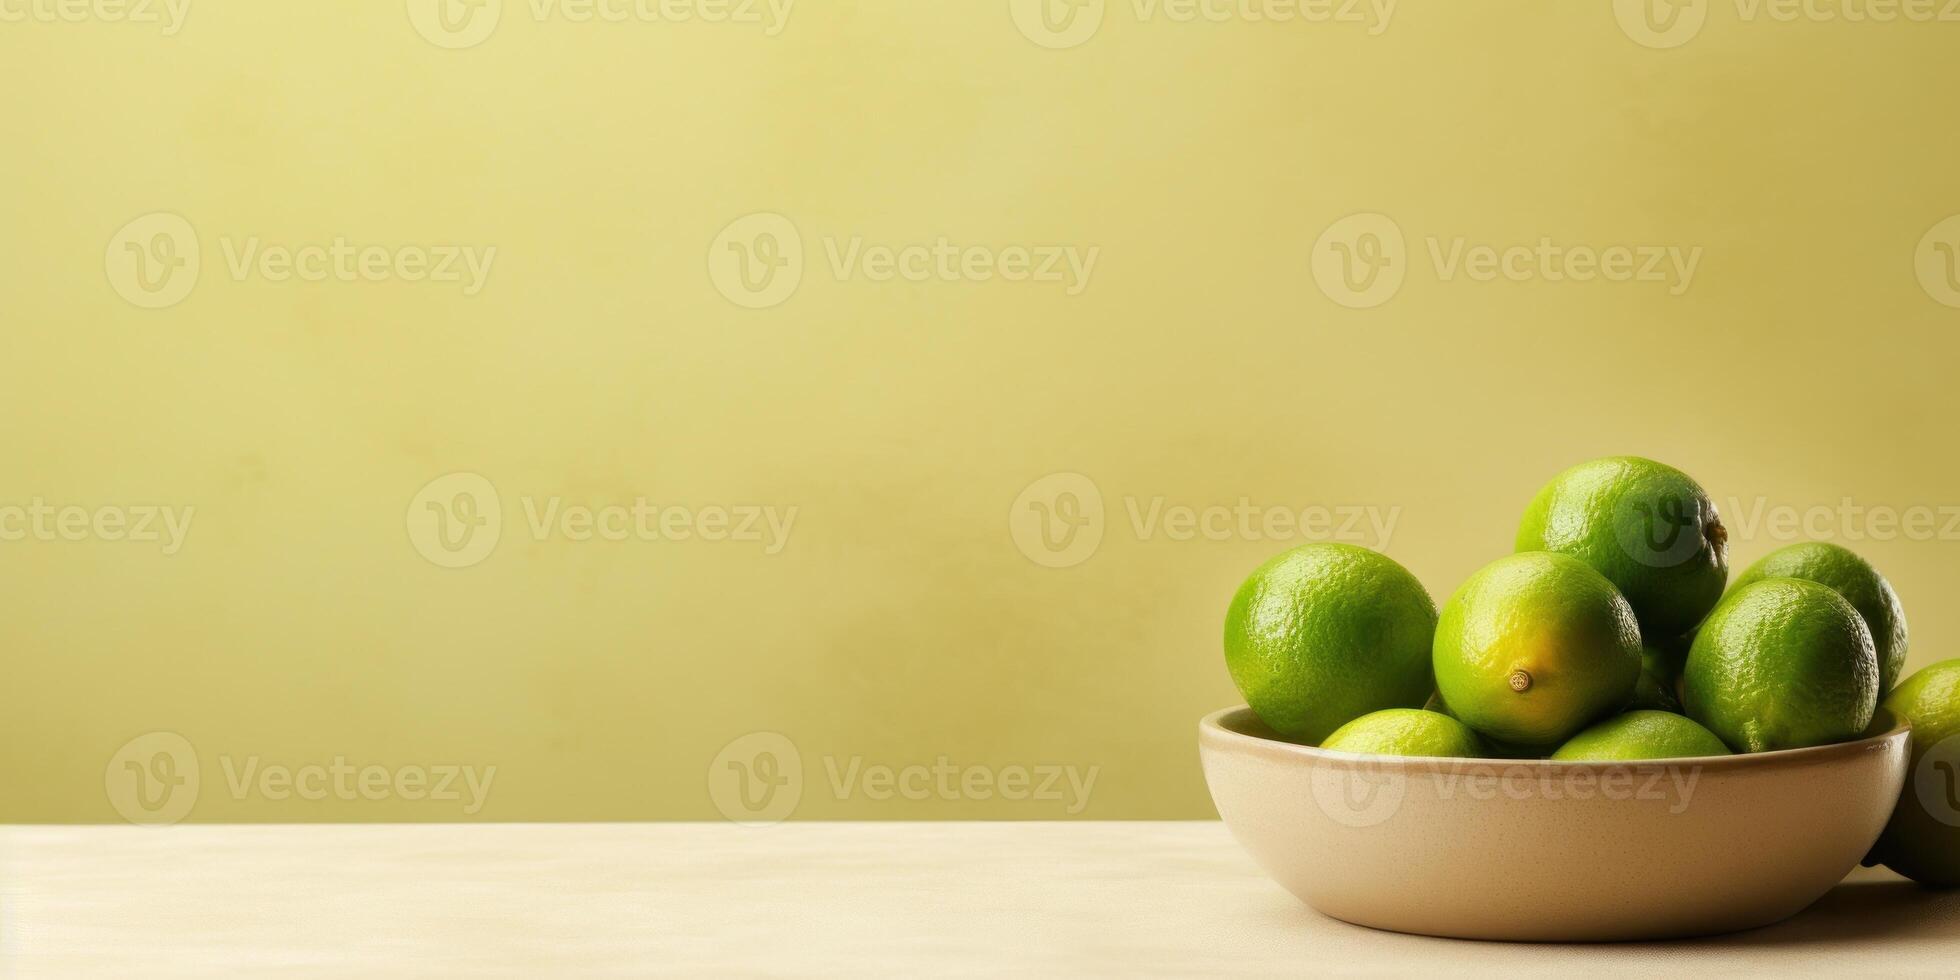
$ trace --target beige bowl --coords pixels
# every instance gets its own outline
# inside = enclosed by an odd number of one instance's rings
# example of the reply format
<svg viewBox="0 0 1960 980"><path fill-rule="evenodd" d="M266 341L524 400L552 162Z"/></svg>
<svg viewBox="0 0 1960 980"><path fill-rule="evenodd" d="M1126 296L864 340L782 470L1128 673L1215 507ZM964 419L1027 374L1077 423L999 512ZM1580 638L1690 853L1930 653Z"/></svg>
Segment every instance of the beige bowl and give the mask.
<svg viewBox="0 0 1960 980"><path fill-rule="evenodd" d="M1711 934L1767 925L1793 915L1824 895L1856 865L1877 839L1899 796L1907 770L1909 730L1903 723L1862 741L1753 755L1631 763L1426 759L1368 756L1326 751L1279 740L1244 706L1202 718L1199 729L1202 764L1218 811L1237 839L1270 876L1319 912L1356 924L1394 931L1464 938L1549 941L1631 940Z"/></svg>

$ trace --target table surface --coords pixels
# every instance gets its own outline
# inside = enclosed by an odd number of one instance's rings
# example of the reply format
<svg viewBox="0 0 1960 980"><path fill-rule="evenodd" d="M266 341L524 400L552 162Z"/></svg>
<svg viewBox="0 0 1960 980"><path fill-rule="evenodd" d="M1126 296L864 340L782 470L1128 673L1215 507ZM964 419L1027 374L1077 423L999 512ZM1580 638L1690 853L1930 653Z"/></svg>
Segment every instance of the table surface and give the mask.
<svg viewBox="0 0 1960 980"><path fill-rule="evenodd" d="M1218 823L792 823L762 828L701 824L620 825L0 827L0 976L336 975L845 974L1229 975L1430 973L1434 975L1623 973L1952 974L1960 970L1960 893L1923 890L1884 871L1862 870L1804 914L1770 929L1684 943L1557 946L1466 942L1375 932L1319 916L1263 877Z"/></svg>

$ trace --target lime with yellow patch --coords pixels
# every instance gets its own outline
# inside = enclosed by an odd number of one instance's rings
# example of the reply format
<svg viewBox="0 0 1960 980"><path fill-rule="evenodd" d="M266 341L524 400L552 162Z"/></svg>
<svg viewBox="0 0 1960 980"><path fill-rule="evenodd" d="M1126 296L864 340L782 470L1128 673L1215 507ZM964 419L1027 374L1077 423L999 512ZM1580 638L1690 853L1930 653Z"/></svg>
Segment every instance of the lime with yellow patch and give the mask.
<svg viewBox="0 0 1960 980"><path fill-rule="evenodd" d="M1433 661L1437 690L1452 715L1487 738L1525 749L1554 747L1597 719L1626 707L1641 672L1641 637L1630 605L1604 576L1577 558L1546 552L1531 552L1502 558L1473 574L1444 605L1436 631Z"/></svg>
<svg viewBox="0 0 1960 980"><path fill-rule="evenodd" d="M1686 713L1722 738L1735 751L1752 753L1845 741L1862 735L1871 722L1878 702L1879 673L1873 640L1863 619L1847 600L1827 586L1799 579L1774 578L1744 586L1727 597L1698 632L1684 668L1682 691Z"/></svg>
<svg viewBox="0 0 1960 980"><path fill-rule="evenodd" d="M1420 707L1433 689L1429 655L1437 616L1434 603L1419 581L1395 561L1367 549L1339 543L1315 543L1288 551L1260 566L1240 587L1229 605L1224 628L1224 651L1229 673L1249 705L1267 725L1285 738L1317 744L1344 723L1379 709Z"/></svg>
<svg viewBox="0 0 1960 980"><path fill-rule="evenodd" d="M1720 738L1698 723L1679 714L1655 710L1635 710L1614 717L1590 727L1571 738L1550 757L1556 760L1575 761L1629 761L1723 756L1732 754Z"/></svg>
<svg viewBox="0 0 1960 980"><path fill-rule="evenodd" d="M1327 750L1361 754L1414 757L1477 758L1486 755L1486 748L1473 729L1450 717L1433 711L1417 709L1387 709L1362 716L1344 725L1324 740L1320 747Z"/></svg>

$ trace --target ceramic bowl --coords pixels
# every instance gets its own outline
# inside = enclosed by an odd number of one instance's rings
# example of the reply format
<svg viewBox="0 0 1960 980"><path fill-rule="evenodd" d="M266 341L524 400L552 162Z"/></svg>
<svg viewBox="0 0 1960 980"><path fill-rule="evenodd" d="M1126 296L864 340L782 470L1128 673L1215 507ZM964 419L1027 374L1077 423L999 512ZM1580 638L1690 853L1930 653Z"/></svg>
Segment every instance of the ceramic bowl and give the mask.
<svg viewBox="0 0 1960 980"><path fill-rule="evenodd" d="M1907 773L1909 728L1886 719L1881 734L1848 743L1738 756L1628 763L1434 759L1368 756L1326 751L1280 740L1243 706L1208 715L1199 724L1201 759L1213 799L1226 825L1266 873L1317 911L1348 922L1393 931L1463 938L1540 941L1634 940L1712 934L1768 925L1799 912L1829 891L1865 856L1888 820Z"/></svg>

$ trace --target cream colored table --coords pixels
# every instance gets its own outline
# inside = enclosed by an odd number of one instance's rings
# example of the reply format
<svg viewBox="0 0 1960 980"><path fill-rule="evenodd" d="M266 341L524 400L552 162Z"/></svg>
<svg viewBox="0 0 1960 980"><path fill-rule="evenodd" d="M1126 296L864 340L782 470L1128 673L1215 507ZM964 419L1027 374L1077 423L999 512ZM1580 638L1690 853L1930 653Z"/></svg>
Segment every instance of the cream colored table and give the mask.
<svg viewBox="0 0 1960 980"><path fill-rule="evenodd" d="M1459 942L1372 932L1318 916L1262 877L1218 823L804 824L749 828L726 825L571 825L0 828L0 976L54 976L499 974L528 976L681 974L1020 975L1622 974L1940 974L1960 973L1960 894L1927 892L1882 872L1862 871L1809 911L1779 927L1685 944L1550 947Z"/></svg>

